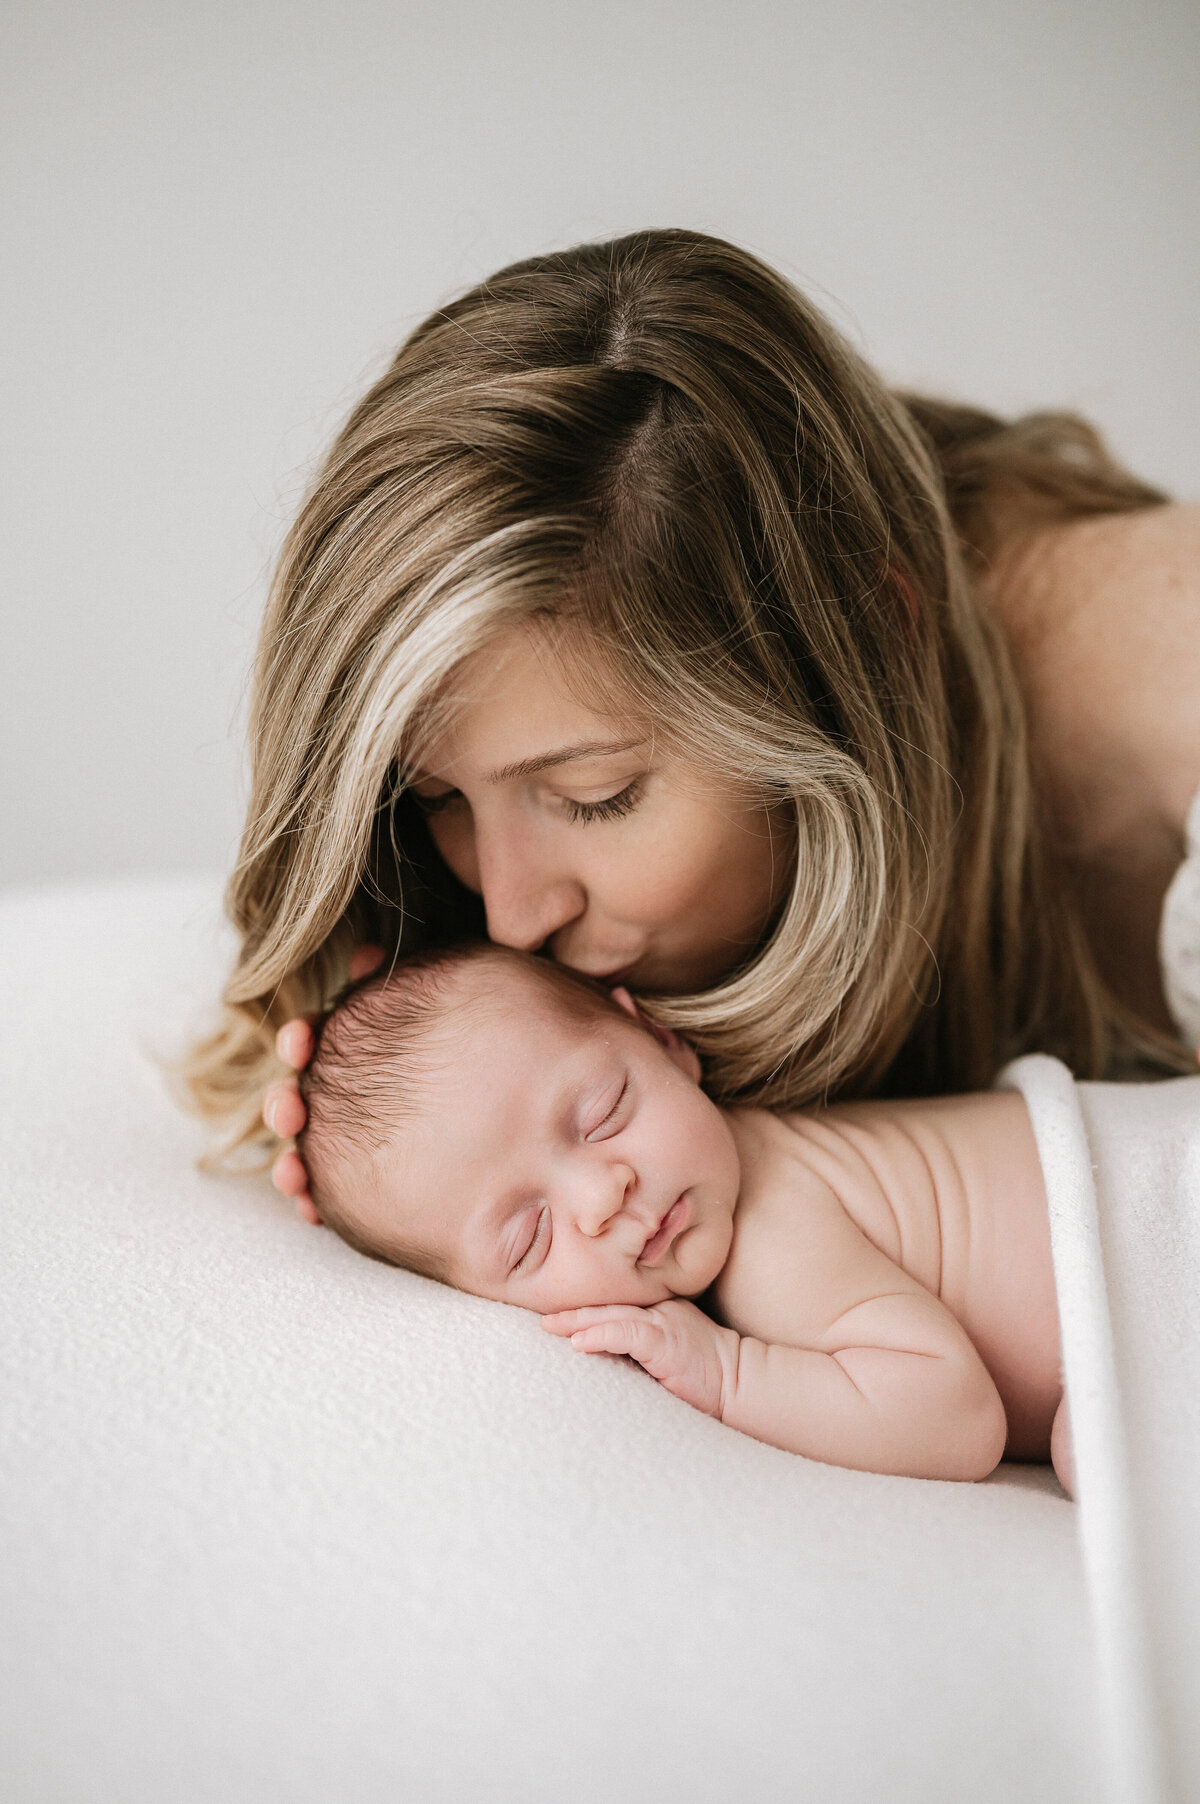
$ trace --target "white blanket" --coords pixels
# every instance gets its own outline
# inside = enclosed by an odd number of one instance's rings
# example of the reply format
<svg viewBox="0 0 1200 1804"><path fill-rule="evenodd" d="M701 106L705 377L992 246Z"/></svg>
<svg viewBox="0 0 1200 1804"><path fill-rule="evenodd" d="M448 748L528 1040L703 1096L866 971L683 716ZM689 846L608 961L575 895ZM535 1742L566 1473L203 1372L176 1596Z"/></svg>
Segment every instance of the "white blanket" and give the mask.
<svg viewBox="0 0 1200 1804"><path fill-rule="evenodd" d="M1152 1085L1075 1084L1062 1064L1032 1057L1010 1067L1005 1080L1021 1090L1029 1105L1047 1185L1084 1554L1095 1619L1102 1712L1108 1746L1110 1795L1121 1804L1180 1804L1200 1798L1200 1076Z"/></svg>
<svg viewBox="0 0 1200 1804"><path fill-rule="evenodd" d="M884 1804L1092 1804L1103 1791L1105 1756L1075 1511L1045 1469L1007 1467L978 1487L845 1473L765 1447L695 1413L627 1365L581 1359L522 1312L471 1299L357 1257L329 1234L301 1226L262 1179L219 1184L192 1169L203 1135L169 1103L149 1052L180 1046L209 1003L229 955L212 885L164 881L0 898L0 1357L3 1361L0 1796L9 1804L461 1804L684 1804ZM1155 1578L1156 1656L1190 1659L1195 1614L1171 1612L1175 1563ZM1129 1436L1167 1445L1166 1396L1152 1374ZM1180 1543L1184 1525L1155 1490L1141 1522ZM1130 1307L1154 1274L1140 1255L1130 1262ZM1195 1441L1172 1447L1182 1477Z"/></svg>

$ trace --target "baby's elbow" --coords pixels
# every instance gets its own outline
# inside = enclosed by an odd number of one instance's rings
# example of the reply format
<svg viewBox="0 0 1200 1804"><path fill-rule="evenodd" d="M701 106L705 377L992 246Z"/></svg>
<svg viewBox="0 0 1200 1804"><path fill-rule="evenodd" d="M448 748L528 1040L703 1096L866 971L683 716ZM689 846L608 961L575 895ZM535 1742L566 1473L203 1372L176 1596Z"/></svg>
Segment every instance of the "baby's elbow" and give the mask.
<svg viewBox="0 0 1200 1804"><path fill-rule="evenodd" d="M954 1468L943 1476L975 1483L988 1477L1002 1460L1008 1436L1008 1424L1005 1408L995 1384L986 1372L980 1372L965 1389L967 1393L962 1397L949 1454L949 1462Z"/></svg>

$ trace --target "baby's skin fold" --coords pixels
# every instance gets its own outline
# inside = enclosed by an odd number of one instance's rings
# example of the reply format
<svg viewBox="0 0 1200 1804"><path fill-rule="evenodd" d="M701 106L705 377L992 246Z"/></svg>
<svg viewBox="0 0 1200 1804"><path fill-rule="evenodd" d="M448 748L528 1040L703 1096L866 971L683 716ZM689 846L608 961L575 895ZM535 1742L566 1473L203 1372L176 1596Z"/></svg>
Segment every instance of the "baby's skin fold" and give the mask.
<svg viewBox="0 0 1200 1804"><path fill-rule="evenodd" d="M857 1103L792 1114L720 1109L703 1093L695 1052L644 1016L626 991L600 998L531 957L492 947L459 957L434 1007L424 997L414 1038L402 967L363 986L318 1044L301 1153L313 1181L313 1206L360 1249L442 1275L458 1288L537 1311L546 1329L585 1353L628 1357L684 1402L757 1439L816 1460L882 1473L962 1481L985 1478L1003 1456L1053 1461L1069 1490L1069 1455L1045 1189L1025 1102L1015 1091L915 1101ZM374 1121L369 1156L345 1154L345 1123L322 1097L353 1097L356 1077L394 1107L394 1120ZM379 1066L394 1023L408 1063ZM374 1047L372 1072L358 1068Z"/></svg>

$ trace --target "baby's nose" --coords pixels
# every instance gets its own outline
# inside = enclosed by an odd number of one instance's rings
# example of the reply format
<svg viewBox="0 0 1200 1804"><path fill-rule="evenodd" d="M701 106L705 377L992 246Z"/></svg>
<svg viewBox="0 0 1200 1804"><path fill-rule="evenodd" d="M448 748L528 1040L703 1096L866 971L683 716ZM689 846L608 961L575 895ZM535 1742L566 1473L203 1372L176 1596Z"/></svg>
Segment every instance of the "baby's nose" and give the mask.
<svg viewBox="0 0 1200 1804"><path fill-rule="evenodd" d="M615 1216L620 1214L636 1182L636 1176L629 1167L621 1165L610 1168L600 1175L580 1201L578 1215L581 1231L590 1237L600 1236Z"/></svg>

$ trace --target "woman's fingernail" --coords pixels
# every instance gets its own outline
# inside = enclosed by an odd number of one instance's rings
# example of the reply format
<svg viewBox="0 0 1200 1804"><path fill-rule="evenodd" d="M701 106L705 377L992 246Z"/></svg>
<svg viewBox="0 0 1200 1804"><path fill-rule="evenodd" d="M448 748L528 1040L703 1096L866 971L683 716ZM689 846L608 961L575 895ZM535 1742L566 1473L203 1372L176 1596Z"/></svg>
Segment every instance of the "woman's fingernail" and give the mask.
<svg viewBox="0 0 1200 1804"><path fill-rule="evenodd" d="M282 1154L272 1168L272 1179L276 1187L284 1194L290 1197L295 1197L307 1192L307 1174L303 1163L295 1152L289 1151Z"/></svg>

